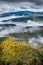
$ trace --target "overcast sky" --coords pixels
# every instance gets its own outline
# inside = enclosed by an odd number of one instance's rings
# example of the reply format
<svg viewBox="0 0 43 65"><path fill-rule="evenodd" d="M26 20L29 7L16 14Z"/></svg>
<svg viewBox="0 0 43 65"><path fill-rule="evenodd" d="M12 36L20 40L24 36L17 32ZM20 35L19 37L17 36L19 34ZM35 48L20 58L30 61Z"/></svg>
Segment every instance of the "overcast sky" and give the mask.
<svg viewBox="0 0 43 65"><path fill-rule="evenodd" d="M24 1L33 2L37 4L43 4L43 0L0 0L0 1L4 1L13 2L19 2Z"/></svg>

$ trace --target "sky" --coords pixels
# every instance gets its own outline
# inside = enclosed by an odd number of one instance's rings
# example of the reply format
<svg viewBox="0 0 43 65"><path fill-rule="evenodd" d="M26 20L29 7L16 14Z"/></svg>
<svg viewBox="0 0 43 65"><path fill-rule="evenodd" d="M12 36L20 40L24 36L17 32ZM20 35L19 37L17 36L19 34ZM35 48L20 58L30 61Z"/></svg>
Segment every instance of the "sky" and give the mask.
<svg viewBox="0 0 43 65"><path fill-rule="evenodd" d="M38 4L43 4L43 0L0 0L1 1L13 2L18 2L25 1L32 2Z"/></svg>

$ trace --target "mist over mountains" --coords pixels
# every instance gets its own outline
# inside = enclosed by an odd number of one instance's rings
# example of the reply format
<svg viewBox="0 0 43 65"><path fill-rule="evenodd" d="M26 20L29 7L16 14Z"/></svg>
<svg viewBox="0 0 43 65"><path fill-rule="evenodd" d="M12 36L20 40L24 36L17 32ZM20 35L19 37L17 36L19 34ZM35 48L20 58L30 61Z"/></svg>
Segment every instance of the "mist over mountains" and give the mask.
<svg viewBox="0 0 43 65"><path fill-rule="evenodd" d="M16 37L18 33L20 35L20 33L26 33L26 37L29 37L28 39L32 41L30 43L33 41L33 43L38 43L41 42L43 44L43 41L42 41L43 40L43 5L42 4L38 5L36 4L37 2L35 1L34 2L31 1L31 2L25 2L25 1L24 2L20 2L20 1L16 2L15 1L13 2L13 0L12 1L11 3L10 0L5 2L5 0L2 1L0 1L0 37L9 36L11 34L13 35L13 37L11 36L12 38L14 37L15 38L14 34L16 34ZM30 35L30 36L27 35ZM2 6L4 6L2 7ZM30 38L30 37L32 37ZM35 41L35 40L37 40ZM38 41L38 40L40 40ZM28 33L28 34L27 34ZM23 34L24 35L24 34ZM33 35L34 34L34 35ZM42 42L41 41L42 41Z"/></svg>

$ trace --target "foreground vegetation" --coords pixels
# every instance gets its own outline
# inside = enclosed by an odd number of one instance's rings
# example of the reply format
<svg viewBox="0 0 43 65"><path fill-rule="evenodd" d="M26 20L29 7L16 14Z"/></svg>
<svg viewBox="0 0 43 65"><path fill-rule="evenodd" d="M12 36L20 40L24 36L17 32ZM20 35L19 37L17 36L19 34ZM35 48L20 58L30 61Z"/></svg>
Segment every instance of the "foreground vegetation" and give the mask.
<svg viewBox="0 0 43 65"><path fill-rule="evenodd" d="M8 64L15 65L43 65L43 45L41 45L37 47L35 47L35 48L31 46L28 44L26 44L19 42L7 37L2 37L4 38L0 38L0 52L1 50L0 55L0 65L10 65Z"/></svg>

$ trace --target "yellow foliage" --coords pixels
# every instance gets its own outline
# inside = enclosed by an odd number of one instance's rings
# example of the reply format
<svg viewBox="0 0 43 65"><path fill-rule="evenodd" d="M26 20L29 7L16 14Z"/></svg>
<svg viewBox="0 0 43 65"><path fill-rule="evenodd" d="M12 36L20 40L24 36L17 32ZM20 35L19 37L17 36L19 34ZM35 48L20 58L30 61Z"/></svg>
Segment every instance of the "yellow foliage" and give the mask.
<svg viewBox="0 0 43 65"><path fill-rule="evenodd" d="M25 62L29 62L35 57L39 60L37 56L37 53L33 50L34 48L28 44L26 44L19 42L7 37L2 43L1 41L2 50L3 56L2 54L2 59L0 60L6 61L10 61L8 62L14 61L18 61L19 60Z"/></svg>

